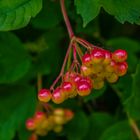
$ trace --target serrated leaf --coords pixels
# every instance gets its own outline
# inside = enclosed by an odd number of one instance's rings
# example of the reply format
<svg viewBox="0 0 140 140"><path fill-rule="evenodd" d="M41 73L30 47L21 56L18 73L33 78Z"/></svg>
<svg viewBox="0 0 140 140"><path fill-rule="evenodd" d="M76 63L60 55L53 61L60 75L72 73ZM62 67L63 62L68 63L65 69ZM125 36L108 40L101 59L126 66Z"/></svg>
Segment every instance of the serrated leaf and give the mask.
<svg viewBox="0 0 140 140"><path fill-rule="evenodd" d="M29 69L30 65L30 58L27 53L24 49L21 43L17 37L14 34L6 32L4 33L0 33L0 83L8 83L17 81L19 79L25 75Z"/></svg>
<svg viewBox="0 0 140 140"><path fill-rule="evenodd" d="M0 113L1 111L0 120L0 139L3 140L11 140L14 136L16 131L25 121L34 110L36 102L35 97L35 92L34 88L27 86L21 86L15 85L17 86L6 86L0 87Z"/></svg>
<svg viewBox="0 0 140 140"><path fill-rule="evenodd" d="M12 0L4 1L6 0L1 0L0 3L0 31L4 31L17 29L23 27L27 25L32 17L35 17L40 10L41 10L42 6L42 0Z"/></svg>
<svg viewBox="0 0 140 140"><path fill-rule="evenodd" d="M92 139L98 140L101 135L106 129L107 128L113 124L114 122L114 120L109 114L105 113L94 113L90 115L89 119L90 125L88 133L86 138L84 139L86 140L88 137L88 140L94 140Z"/></svg>
<svg viewBox="0 0 140 140"><path fill-rule="evenodd" d="M119 122L113 125L106 129L106 132L105 130L102 136L101 136L100 140L137 140L133 138L135 137L134 136L132 131L128 123L128 121L123 121Z"/></svg>
<svg viewBox="0 0 140 140"><path fill-rule="evenodd" d="M106 11L110 14L114 16L115 16L115 17L119 22L123 23L127 21L128 22L132 23L136 23L140 18L140 1L136 0L130 1L132 0L115 0L117 1L111 0L102 0L101 3L102 5L105 10Z"/></svg>
<svg viewBox="0 0 140 140"><path fill-rule="evenodd" d="M68 140L83 140L86 135L88 131L89 126L89 122L87 116L82 112L79 112L75 113L75 115L72 121L68 123L66 127L65 126L65 130Z"/></svg>
<svg viewBox="0 0 140 140"><path fill-rule="evenodd" d="M36 18L33 19L32 23L35 28L43 29L47 29L55 27L62 19L61 8L60 10L59 0L57 3L57 1L55 2L48 0L44 1L43 2L43 7L41 11L36 17Z"/></svg>
<svg viewBox="0 0 140 140"><path fill-rule="evenodd" d="M75 4L77 9L77 13L81 15L83 19L83 25L84 27L92 20L99 14L100 9L100 5L99 0L75 0Z"/></svg>

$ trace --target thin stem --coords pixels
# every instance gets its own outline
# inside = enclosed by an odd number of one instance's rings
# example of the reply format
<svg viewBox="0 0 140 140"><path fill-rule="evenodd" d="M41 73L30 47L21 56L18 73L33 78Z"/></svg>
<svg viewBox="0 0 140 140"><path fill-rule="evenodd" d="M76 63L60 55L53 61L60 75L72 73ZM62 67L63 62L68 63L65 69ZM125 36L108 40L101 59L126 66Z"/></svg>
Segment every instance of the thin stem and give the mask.
<svg viewBox="0 0 140 140"><path fill-rule="evenodd" d="M65 7L64 0L60 0L61 9L65 23L69 34L70 40L74 35L74 31L73 33L72 27L69 20Z"/></svg>
<svg viewBox="0 0 140 140"><path fill-rule="evenodd" d="M37 87L38 93L42 87L42 76L39 72L37 75Z"/></svg>
<svg viewBox="0 0 140 140"><path fill-rule="evenodd" d="M140 140L140 131L135 121L130 117L128 113L127 114L129 122L130 125L134 132L138 138Z"/></svg>
<svg viewBox="0 0 140 140"><path fill-rule="evenodd" d="M64 61L60 72L58 76L51 86L50 89L50 90L54 90L54 87L59 80L63 75L65 68L68 57L72 46L73 40L73 38L69 44L69 47L68 47Z"/></svg>

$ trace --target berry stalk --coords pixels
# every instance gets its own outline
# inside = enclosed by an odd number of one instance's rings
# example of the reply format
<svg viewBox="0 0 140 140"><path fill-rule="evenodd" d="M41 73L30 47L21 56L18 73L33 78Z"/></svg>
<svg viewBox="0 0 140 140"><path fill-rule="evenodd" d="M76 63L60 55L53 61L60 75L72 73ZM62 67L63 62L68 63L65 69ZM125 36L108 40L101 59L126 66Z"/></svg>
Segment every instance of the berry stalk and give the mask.
<svg viewBox="0 0 140 140"><path fill-rule="evenodd" d="M70 40L74 35L74 31L73 33L72 27L69 20L65 7L65 5L64 0L60 0L60 3L62 12L66 26L69 34Z"/></svg>

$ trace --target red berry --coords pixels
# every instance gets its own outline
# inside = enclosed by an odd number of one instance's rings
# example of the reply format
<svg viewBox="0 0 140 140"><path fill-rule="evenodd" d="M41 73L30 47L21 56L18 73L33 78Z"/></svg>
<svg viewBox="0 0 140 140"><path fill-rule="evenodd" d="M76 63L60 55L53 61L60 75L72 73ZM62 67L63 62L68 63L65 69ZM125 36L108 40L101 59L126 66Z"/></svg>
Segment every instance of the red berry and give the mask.
<svg viewBox="0 0 140 140"><path fill-rule="evenodd" d="M92 83L93 83L91 79L88 77L80 77L82 78L78 81L81 82L86 82L90 85L91 89L93 85Z"/></svg>
<svg viewBox="0 0 140 140"><path fill-rule="evenodd" d="M82 65L81 68L81 72L84 76L88 76L92 74L92 69L91 68L84 65Z"/></svg>
<svg viewBox="0 0 140 140"><path fill-rule="evenodd" d="M38 125L46 119L46 116L44 112L38 111L37 111L34 116L34 120L36 125Z"/></svg>
<svg viewBox="0 0 140 140"><path fill-rule="evenodd" d="M111 52L110 52L106 50L104 50L105 60L104 58L103 64L106 65L110 63L112 58L112 56Z"/></svg>
<svg viewBox="0 0 140 140"><path fill-rule="evenodd" d="M92 63L95 64L100 63L104 60L105 56L104 51L100 49L93 49L91 53L91 55Z"/></svg>
<svg viewBox="0 0 140 140"><path fill-rule="evenodd" d="M79 81L77 85L77 93L81 96L86 96L90 94L91 90L91 86L88 82L84 81Z"/></svg>
<svg viewBox="0 0 140 140"><path fill-rule="evenodd" d="M50 101L52 95L51 94L50 90L45 89L41 89L38 94L38 99L43 102L47 102Z"/></svg>
<svg viewBox="0 0 140 140"><path fill-rule="evenodd" d="M82 63L87 66L90 66L92 64L91 55L87 53L82 57Z"/></svg>
<svg viewBox="0 0 140 140"><path fill-rule="evenodd" d="M69 82L70 81L75 77L76 73L74 72L69 72L69 71L64 75L63 79L65 82Z"/></svg>
<svg viewBox="0 0 140 140"><path fill-rule="evenodd" d="M126 74L127 72L128 66L126 62L120 62L122 63L117 63L117 66L116 71L115 71L118 76L122 76Z"/></svg>
<svg viewBox="0 0 140 140"><path fill-rule="evenodd" d="M63 82L61 87L63 92L69 96L69 94L73 93L74 91L74 87L72 83L70 82Z"/></svg>
<svg viewBox="0 0 140 140"><path fill-rule="evenodd" d="M26 128L29 130L34 130L36 127L35 123L33 118L29 118L26 122Z"/></svg>
<svg viewBox="0 0 140 140"><path fill-rule="evenodd" d="M52 95L52 101L57 104L58 104L62 103L65 99L66 97L64 93L60 87L59 87L55 89Z"/></svg>
<svg viewBox="0 0 140 140"><path fill-rule="evenodd" d="M119 49L117 50L116 51L112 53L112 59L117 62L124 62L127 58L127 52L124 50Z"/></svg>

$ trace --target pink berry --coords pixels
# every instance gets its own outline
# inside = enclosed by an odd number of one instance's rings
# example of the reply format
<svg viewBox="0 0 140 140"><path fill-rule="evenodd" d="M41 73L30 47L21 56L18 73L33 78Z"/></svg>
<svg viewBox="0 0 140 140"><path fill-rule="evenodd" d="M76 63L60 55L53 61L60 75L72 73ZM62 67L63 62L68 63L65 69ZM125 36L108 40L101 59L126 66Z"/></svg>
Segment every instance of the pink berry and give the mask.
<svg viewBox="0 0 140 140"><path fill-rule="evenodd" d="M122 62L126 61L127 57L127 52L124 50L119 49L117 50L116 51L112 53L112 59L117 62Z"/></svg>
<svg viewBox="0 0 140 140"><path fill-rule="evenodd" d="M26 122L26 128L29 130L34 130L35 128L35 123L33 118L29 118Z"/></svg>
<svg viewBox="0 0 140 140"><path fill-rule="evenodd" d="M74 92L74 87L72 83L73 82L63 82L61 87L63 92L68 95Z"/></svg>
<svg viewBox="0 0 140 140"><path fill-rule="evenodd" d="M87 66L90 66L92 64L91 55L87 53L82 57L82 63Z"/></svg>
<svg viewBox="0 0 140 140"><path fill-rule="evenodd" d="M52 101L57 104L59 104L63 102L65 100L66 96L60 87L59 87L55 89L52 95Z"/></svg>
<svg viewBox="0 0 140 140"><path fill-rule="evenodd" d="M100 49L96 49L96 48L92 50L91 55L92 63L95 64L101 63L104 59L105 57L104 51Z"/></svg>
<svg viewBox="0 0 140 140"><path fill-rule="evenodd" d="M50 90L46 89L41 89L38 94L38 99L43 102L47 102L50 101L52 95L51 94Z"/></svg>
<svg viewBox="0 0 140 140"><path fill-rule="evenodd" d="M115 71L118 76L122 76L126 74L127 72L128 66L126 62L120 62L122 63L117 63L117 66L116 71Z"/></svg>
<svg viewBox="0 0 140 140"><path fill-rule="evenodd" d="M90 94L91 90L91 86L88 82L84 81L79 81L77 85L77 93L81 96L86 96Z"/></svg>
<svg viewBox="0 0 140 140"><path fill-rule="evenodd" d="M110 52L106 50L104 50L105 59L103 60L103 64L106 65L107 65L111 62L112 56L111 52Z"/></svg>

